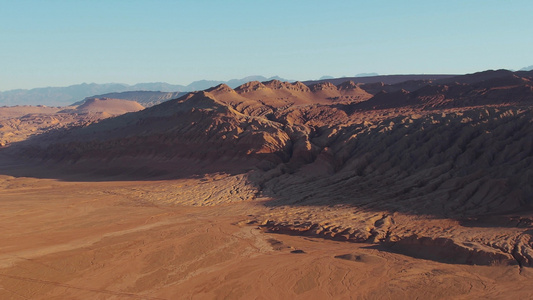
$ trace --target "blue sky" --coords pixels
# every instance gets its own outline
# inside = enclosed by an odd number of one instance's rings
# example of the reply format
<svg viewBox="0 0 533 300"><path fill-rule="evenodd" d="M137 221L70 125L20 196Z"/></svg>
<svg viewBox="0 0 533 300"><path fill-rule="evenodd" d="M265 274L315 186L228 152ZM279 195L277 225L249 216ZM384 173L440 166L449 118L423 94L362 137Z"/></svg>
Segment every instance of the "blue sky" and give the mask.
<svg viewBox="0 0 533 300"><path fill-rule="evenodd" d="M202 79L225 80L253 75L274 76L298 80L316 79L324 75L339 77L369 72L384 74L441 73L455 74L502 68L517 69L533 64L533 1L508 0L386 1L297 1L238 1L94 0L90 1L62 0L0 0L0 91L21 88L70 85L85 82L117 82L130 84L162 81L175 84L185 84Z"/></svg>

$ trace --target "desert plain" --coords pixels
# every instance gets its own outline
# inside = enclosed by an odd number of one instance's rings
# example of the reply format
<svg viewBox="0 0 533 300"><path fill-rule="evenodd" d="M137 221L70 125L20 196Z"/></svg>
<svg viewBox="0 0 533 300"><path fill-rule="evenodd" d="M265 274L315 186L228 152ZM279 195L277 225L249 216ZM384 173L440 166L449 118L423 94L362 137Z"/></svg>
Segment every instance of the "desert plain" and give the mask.
<svg viewBox="0 0 533 300"><path fill-rule="evenodd" d="M222 85L146 108L127 102L101 100L86 104L83 109L13 108L1 118L0 181L0 299L526 299L533 298L533 212L533 178L532 73L499 70L466 75L449 79L409 81L392 84L318 83L250 82L235 89Z"/></svg>

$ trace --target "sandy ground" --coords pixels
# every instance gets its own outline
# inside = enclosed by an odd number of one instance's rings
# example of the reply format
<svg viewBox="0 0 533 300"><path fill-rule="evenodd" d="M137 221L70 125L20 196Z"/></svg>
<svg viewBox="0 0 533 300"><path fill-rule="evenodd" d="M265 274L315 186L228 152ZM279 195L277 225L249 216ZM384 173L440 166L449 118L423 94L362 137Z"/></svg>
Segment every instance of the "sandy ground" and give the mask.
<svg viewBox="0 0 533 300"><path fill-rule="evenodd" d="M72 182L0 175L0 299L416 299L454 298L459 299L524 299L533 297L532 269L515 266L474 266L442 263L409 257L389 252L377 246L263 232L256 224L250 224L251 216L264 214L269 210L260 201L243 200L231 203L212 203L208 206L195 206L190 201L180 204L179 194L174 202L154 198L147 200L145 191L152 189L162 192L166 186L170 194L180 187L190 185L202 179L188 179L165 181Z"/></svg>

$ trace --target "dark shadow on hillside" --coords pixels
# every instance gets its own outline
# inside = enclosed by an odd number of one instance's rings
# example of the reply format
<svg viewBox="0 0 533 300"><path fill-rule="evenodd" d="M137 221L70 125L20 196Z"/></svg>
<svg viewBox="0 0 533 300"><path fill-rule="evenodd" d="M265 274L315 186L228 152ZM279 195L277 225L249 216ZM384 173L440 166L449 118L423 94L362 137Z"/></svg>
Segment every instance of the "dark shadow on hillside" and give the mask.
<svg viewBox="0 0 533 300"><path fill-rule="evenodd" d="M509 259L503 255L500 256L496 254L482 253L471 251L458 247L451 242L451 240L443 239L436 239L436 243L432 244L416 243L418 244L402 243L386 243L363 247L365 249L370 249L404 255L418 259L423 259L447 264L458 265L477 265L482 266L505 265L521 265L517 261Z"/></svg>
<svg viewBox="0 0 533 300"><path fill-rule="evenodd" d="M134 140L133 147L129 144L121 145L121 138L86 141L75 141L74 149L69 149L73 143L68 140L62 144L52 142L50 147L42 146L42 142L54 141L76 133L80 128L55 129L45 133L31 137L24 141L12 143L8 147L0 148L0 175L5 175L19 177L29 177L45 179L56 179L64 181L82 182L89 181L99 182L112 181L148 181L171 180L183 178L201 178L209 174L225 174L230 176L248 173L253 170L258 171L271 169L287 160L283 153L258 153L250 155L244 155L237 144L231 141L224 140L225 145L223 149L208 143L200 148L184 149L166 142L162 146L158 139L165 140L164 136L155 135L155 140L150 141L153 136L142 137L141 141L136 141L137 137L124 136L124 140ZM94 146L94 143L109 144L109 151L99 149L95 151L78 154L79 148L88 145ZM87 130L98 124L93 124L81 129Z"/></svg>
<svg viewBox="0 0 533 300"><path fill-rule="evenodd" d="M269 207L296 206L349 206L370 211L423 215L463 220L473 217L494 214L515 214L532 211L533 187L532 173L533 163L531 111L517 115L517 109L485 112L485 107L476 111L449 116L440 114L421 119L399 116L388 119L367 130L362 124L347 126L325 141L321 135L331 134L328 130L318 131L309 139L317 148L309 150L298 149L294 146L275 153L246 154L236 140L223 140L222 144L200 143L201 148L185 149L186 144L177 145L166 141L167 136L153 134L146 137L133 136L112 140L94 146L94 141L75 141L75 147L56 145L42 153L38 146L41 141L51 141L77 130L55 130L0 150L0 174L5 175L56 179L71 181L167 180L182 178L200 178L207 174L222 173L230 175L247 174L249 184L258 189L263 197L273 199L264 204ZM335 151L325 152L326 147ZM490 117L491 122L483 122Z"/></svg>

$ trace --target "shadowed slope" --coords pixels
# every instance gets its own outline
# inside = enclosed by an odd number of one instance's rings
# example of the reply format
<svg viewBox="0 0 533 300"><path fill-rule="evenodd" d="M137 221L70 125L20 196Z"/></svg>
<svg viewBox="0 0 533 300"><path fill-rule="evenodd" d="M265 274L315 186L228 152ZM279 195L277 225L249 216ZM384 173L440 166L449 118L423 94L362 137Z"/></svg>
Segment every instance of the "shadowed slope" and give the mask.
<svg viewBox="0 0 533 300"><path fill-rule="evenodd" d="M383 91L376 94L373 98L366 102L352 105L352 109L378 109L411 106L424 109L447 108L489 105L498 105L529 104L533 103L533 83L529 76L519 76L508 71L496 72L458 76L457 81L453 81L443 84L433 84L429 83L414 91L410 91L403 89L390 92Z"/></svg>
<svg viewBox="0 0 533 300"><path fill-rule="evenodd" d="M177 161L181 163L187 159L192 168L197 160L205 160L204 165L209 165L211 161L226 161L225 166L236 165L239 170L249 168L251 164L259 163L258 159L278 163L284 159L282 149L291 145L287 136L281 129L280 125L261 118L244 115L217 100L209 92L196 92L176 100L172 100L134 114L127 114L100 122L90 126L38 137L32 140L27 141L23 149L26 156L33 157L42 157L46 160L64 160L81 164L85 163L90 167L98 167L90 161L106 160L107 164L101 167L112 168L122 164L122 168L159 167L165 172L172 172L175 165L149 163L150 160ZM235 163L239 160L250 160L248 164Z"/></svg>

